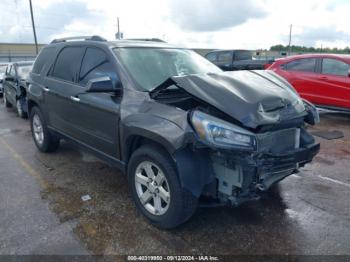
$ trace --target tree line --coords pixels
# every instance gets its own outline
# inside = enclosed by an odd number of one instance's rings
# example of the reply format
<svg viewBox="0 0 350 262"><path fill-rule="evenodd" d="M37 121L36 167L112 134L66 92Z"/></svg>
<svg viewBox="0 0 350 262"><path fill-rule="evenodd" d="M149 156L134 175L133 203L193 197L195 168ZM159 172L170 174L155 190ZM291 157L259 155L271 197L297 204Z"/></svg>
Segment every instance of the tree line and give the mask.
<svg viewBox="0 0 350 262"><path fill-rule="evenodd" d="M340 48L333 48L325 47L321 48L309 47L292 45L291 47L291 51L293 52L300 53L331 53L346 54L350 54L350 47ZM270 47L270 51L287 52L288 52L289 48L290 47L286 46L279 44L280 45L275 45Z"/></svg>

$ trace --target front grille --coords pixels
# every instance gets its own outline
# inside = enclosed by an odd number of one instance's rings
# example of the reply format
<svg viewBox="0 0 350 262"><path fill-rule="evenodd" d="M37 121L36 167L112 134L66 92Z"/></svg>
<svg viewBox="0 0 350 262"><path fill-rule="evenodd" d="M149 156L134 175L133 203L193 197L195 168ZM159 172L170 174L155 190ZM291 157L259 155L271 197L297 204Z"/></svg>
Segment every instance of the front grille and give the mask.
<svg viewBox="0 0 350 262"><path fill-rule="evenodd" d="M274 154L283 153L289 152L294 150L300 146L300 128L292 128L270 132L264 133L258 135L258 152L265 152Z"/></svg>

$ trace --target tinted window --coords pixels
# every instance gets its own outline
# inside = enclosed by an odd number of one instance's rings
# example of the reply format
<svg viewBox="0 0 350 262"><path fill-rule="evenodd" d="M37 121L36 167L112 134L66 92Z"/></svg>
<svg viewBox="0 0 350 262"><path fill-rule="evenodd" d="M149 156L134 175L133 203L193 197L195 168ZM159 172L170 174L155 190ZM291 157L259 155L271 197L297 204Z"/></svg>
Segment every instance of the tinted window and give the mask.
<svg viewBox="0 0 350 262"><path fill-rule="evenodd" d="M209 61L214 62L216 59L216 53L210 53L206 55L206 57Z"/></svg>
<svg viewBox="0 0 350 262"><path fill-rule="evenodd" d="M245 60L252 60L252 55L250 51L239 51L235 52L235 59L236 61Z"/></svg>
<svg viewBox="0 0 350 262"><path fill-rule="evenodd" d="M80 47L65 47L59 54L54 67L51 74L54 77L68 81L72 82L76 82L75 81L81 62L82 53L84 49Z"/></svg>
<svg viewBox="0 0 350 262"><path fill-rule="evenodd" d="M52 48L45 48L43 49L42 49L37 58L35 61L32 71L32 72L36 74L40 74L40 73L48 59L50 54L54 49Z"/></svg>
<svg viewBox="0 0 350 262"><path fill-rule="evenodd" d="M322 64L322 74L326 74L344 76L348 76L348 73L350 69L350 65L343 62L339 60L334 59L324 58Z"/></svg>
<svg viewBox="0 0 350 262"><path fill-rule="evenodd" d="M311 72L315 72L316 59L314 58L309 58L305 59L298 59L288 63L283 68L289 71L296 71Z"/></svg>
<svg viewBox="0 0 350 262"><path fill-rule="evenodd" d="M105 52L99 49L95 48L87 48L86 52L84 56L80 73L79 80L79 84L86 85L90 79L92 79L101 77L106 76L110 77L115 87L117 79L117 74L115 69L109 61Z"/></svg>
<svg viewBox="0 0 350 262"><path fill-rule="evenodd" d="M231 63L232 61L232 52L228 51L226 52L219 52L217 56L217 62L222 63Z"/></svg>

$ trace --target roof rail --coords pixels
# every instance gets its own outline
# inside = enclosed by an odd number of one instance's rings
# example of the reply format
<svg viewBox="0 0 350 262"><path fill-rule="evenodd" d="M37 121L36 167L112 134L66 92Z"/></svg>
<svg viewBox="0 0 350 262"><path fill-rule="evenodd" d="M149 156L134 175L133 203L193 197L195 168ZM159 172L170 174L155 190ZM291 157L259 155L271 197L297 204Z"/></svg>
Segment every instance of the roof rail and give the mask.
<svg viewBox="0 0 350 262"><path fill-rule="evenodd" d="M165 43L167 42L163 40L158 38L130 38L128 39L121 39L124 40L139 41L145 41L156 42L160 42Z"/></svg>
<svg viewBox="0 0 350 262"><path fill-rule="evenodd" d="M65 42L75 40L92 41L100 41L102 42L107 41L107 40L99 36L95 35L91 36L82 36L70 37L55 39L53 41L52 40L50 44L57 43Z"/></svg>

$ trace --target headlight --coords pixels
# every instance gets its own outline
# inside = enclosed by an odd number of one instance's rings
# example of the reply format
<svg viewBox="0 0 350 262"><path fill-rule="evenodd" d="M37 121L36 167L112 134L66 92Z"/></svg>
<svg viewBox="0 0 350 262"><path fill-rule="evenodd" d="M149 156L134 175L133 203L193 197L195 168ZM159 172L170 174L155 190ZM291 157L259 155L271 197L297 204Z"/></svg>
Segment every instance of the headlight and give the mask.
<svg viewBox="0 0 350 262"><path fill-rule="evenodd" d="M254 150L256 149L256 140L254 134L242 128L212 116L199 111L194 111L191 117L191 121L194 128L199 137L204 141L210 144L218 147L229 148L236 148Z"/></svg>

